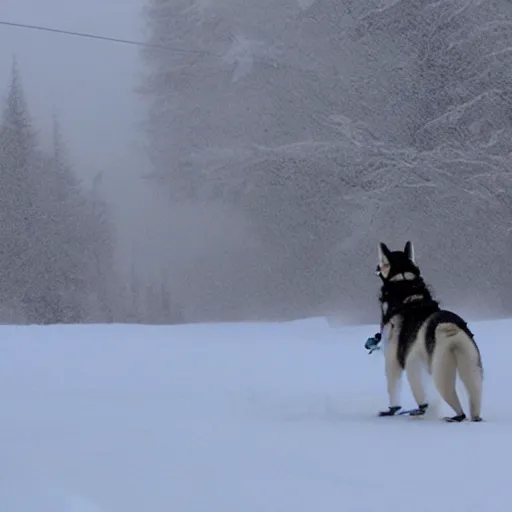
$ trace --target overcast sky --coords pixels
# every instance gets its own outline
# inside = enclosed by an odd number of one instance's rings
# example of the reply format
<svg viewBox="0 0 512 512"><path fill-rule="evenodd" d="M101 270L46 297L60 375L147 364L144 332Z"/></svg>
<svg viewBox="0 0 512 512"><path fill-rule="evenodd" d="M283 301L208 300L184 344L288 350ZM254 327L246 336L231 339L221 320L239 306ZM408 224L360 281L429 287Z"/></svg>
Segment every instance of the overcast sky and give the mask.
<svg viewBox="0 0 512 512"><path fill-rule="evenodd" d="M4 96L8 85L13 54L17 56L29 105L43 142L50 131L52 107L55 106L60 116L73 162L81 175L88 179L99 170L104 170L106 191L116 206L117 218L125 219L132 232L137 224L137 210L140 206L146 183L138 177L148 169L142 148L143 143L140 131L141 102L135 91L142 71L142 64L138 47L4 26L0 26L0 93ZM0 20L54 27L128 39L141 40L143 23L141 15L142 0L0 0Z"/></svg>

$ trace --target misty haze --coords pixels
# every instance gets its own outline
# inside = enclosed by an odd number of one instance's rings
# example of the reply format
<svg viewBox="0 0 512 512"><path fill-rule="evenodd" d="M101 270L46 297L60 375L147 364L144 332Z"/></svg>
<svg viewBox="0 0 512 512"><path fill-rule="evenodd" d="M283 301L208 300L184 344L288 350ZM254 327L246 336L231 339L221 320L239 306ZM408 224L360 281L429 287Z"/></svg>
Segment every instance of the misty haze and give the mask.
<svg viewBox="0 0 512 512"><path fill-rule="evenodd" d="M511 459L512 398L509 389L512 318L512 61L512 0L0 0L0 512L406 512L511 511L510 478L502 462Z"/></svg>
<svg viewBox="0 0 512 512"><path fill-rule="evenodd" d="M138 0L82 3L55 0L5 0L0 7L1 20L130 40L141 46L0 25L3 108L0 167L2 179L1 321L5 323L125 322L168 323L245 320L282 320L321 315L347 322L375 321L378 281L373 274L378 241L400 246L413 239L424 274L444 303L480 318L509 315L511 280L507 271L510 251L510 157L512 134L510 53L512 7L510 2L357 0L345 1Z"/></svg>

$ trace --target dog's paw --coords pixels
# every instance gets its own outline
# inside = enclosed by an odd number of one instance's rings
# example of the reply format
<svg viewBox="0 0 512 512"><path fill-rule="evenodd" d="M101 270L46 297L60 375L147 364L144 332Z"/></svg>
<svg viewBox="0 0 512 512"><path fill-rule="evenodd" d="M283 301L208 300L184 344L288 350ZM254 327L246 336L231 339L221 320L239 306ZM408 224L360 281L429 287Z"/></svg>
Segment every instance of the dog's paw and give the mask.
<svg viewBox="0 0 512 512"><path fill-rule="evenodd" d="M393 407L389 407L387 411L379 411L378 415L379 417L394 416L401 408L401 406L391 406Z"/></svg>
<svg viewBox="0 0 512 512"><path fill-rule="evenodd" d="M409 414L411 416L424 416L428 408L428 404L420 404L417 409L412 410Z"/></svg>
<svg viewBox="0 0 512 512"><path fill-rule="evenodd" d="M447 422L452 422L456 423L465 421L466 419L466 415L463 413L460 414L452 417L446 417L443 419Z"/></svg>

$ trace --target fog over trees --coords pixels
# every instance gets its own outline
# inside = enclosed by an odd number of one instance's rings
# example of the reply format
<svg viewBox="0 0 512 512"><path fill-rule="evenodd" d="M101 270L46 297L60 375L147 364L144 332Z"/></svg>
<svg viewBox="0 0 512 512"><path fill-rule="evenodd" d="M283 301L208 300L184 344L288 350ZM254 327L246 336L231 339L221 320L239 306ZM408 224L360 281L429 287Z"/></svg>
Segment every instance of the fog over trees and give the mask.
<svg viewBox="0 0 512 512"><path fill-rule="evenodd" d="M1 84L5 91L0 133L0 321L26 323L94 322L133 322L156 323L289 319L321 314L349 322L376 322L378 279L373 274L379 240L398 247L412 239L424 276L444 305L464 310L476 318L512 314L512 276L507 270L512 248L512 5L509 1L447 0L278 0L145 0L139 15L145 47L138 50L137 99L143 118L137 128L141 147L140 188L152 200L133 201L133 225L113 214L110 191L103 183L110 170L90 169L91 181L84 183L68 150L67 134L71 127L62 122L58 97L45 107L53 133L43 135L32 120L30 99L24 93L24 64L14 59L10 75ZM120 241L126 232L133 234L137 258Z"/></svg>

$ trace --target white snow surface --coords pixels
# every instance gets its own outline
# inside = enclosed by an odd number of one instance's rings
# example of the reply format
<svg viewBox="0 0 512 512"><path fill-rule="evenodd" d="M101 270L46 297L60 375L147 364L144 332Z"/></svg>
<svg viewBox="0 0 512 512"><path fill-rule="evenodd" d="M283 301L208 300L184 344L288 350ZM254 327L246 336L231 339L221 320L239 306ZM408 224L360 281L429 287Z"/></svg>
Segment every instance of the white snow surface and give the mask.
<svg viewBox="0 0 512 512"><path fill-rule="evenodd" d="M387 406L382 353L366 354L363 341L375 332L376 326L330 328L324 318L277 324L228 324L150 327L133 325L28 327L8 326L1 327L0 388L0 511L7 512L276 512L479 511L511 511L508 464L512 458L512 408L509 377L512 359L511 320L470 323L482 352L485 370L484 423L448 424L437 418L451 411L442 404L435 417L421 420L403 417L377 418L375 412ZM404 407L414 406L406 380L402 385Z"/></svg>

